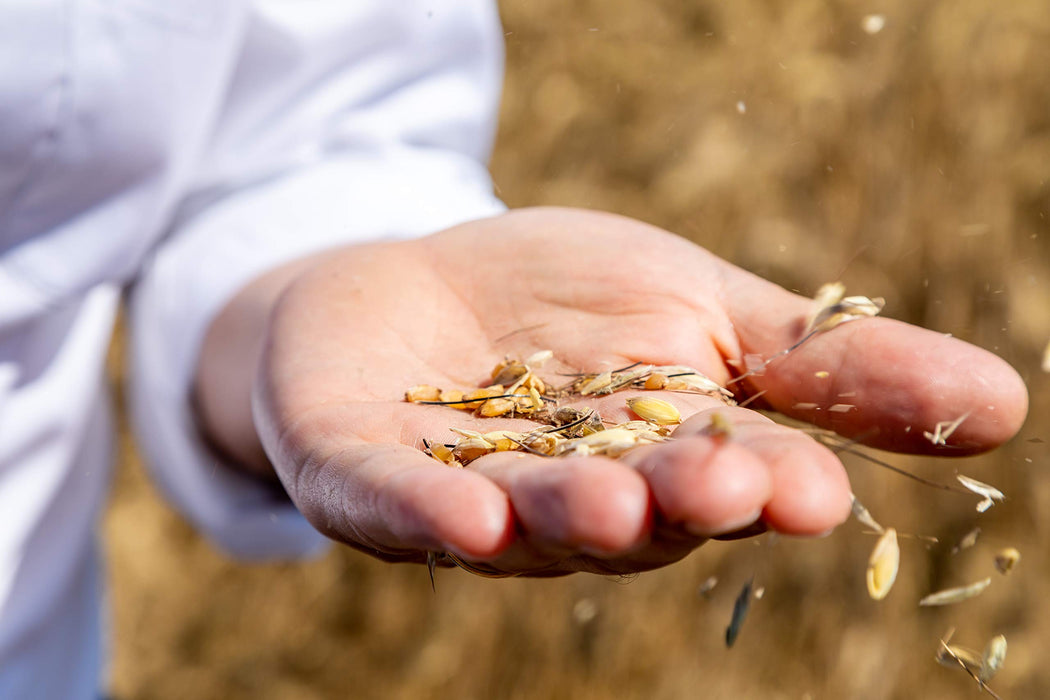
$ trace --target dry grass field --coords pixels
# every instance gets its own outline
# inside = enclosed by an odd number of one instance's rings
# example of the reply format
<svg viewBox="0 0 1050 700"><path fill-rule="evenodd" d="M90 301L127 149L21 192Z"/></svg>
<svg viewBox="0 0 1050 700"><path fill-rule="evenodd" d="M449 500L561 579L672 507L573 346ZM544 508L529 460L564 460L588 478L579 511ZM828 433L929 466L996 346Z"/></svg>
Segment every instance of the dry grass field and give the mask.
<svg viewBox="0 0 1050 700"><path fill-rule="evenodd" d="M902 569L894 592L879 604L867 597L863 574L874 539L853 521L823 539L711 543L676 565L627 580L581 575L554 580L484 580L458 570L440 570L433 594L424 567L386 565L342 548L309 563L247 566L222 558L161 502L127 441L105 524L115 618L114 694L118 699L236 698L979 698L977 686L963 672L934 663L939 636L954 626L958 643L979 648L994 634L1006 634L1010 654L992 686L1003 698L1050 698L1050 376L1039 371L1041 351L1050 338L1050 4L1039 0L930 2L830 0L609 0L503 0L508 67L502 126L492 167L500 194L509 205L560 204L616 211L677 231L742 266L808 295L824 282L841 278L851 292L887 298L885 314L960 337L1001 354L1025 376L1033 400L1029 422L1013 442L993 454L956 462L887 456L894 464L946 481L958 470L1001 487L1009 499L979 517L973 499L924 487L860 460L846 459L856 492L881 522L942 538L936 547L902 539ZM722 641L737 590L752 573L765 589L731 651ZM986 576L995 578L983 596L956 607L918 608L919 596ZM1007 544L1018 547L1024 558L1007 578L994 572L991 557ZM975 547L952 555L950 545L979 522L983 532ZM707 598L697 588L711 574L720 582ZM886 19L880 31L868 20L873 12Z"/></svg>

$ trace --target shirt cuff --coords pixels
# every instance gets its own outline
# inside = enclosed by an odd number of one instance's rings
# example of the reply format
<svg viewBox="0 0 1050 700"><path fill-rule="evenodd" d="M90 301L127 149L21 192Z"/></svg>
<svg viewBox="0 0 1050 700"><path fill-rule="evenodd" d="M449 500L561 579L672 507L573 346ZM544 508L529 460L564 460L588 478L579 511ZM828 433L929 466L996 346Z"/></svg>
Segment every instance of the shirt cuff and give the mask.
<svg viewBox="0 0 1050 700"><path fill-rule="evenodd" d="M212 319L241 288L263 273L286 262L333 246L422 236L470 220L492 216L504 211L483 165L460 154L432 149L406 147L327 160L225 195L176 228L152 254L132 289L129 306L130 367L128 393L131 420L142 450L160 488L179 510L221 547L234 555L252 559L311 555L322 551L325 539L310 526L283 493L233 469L207 447L199 433L189 399L201 343Z"/></svg>

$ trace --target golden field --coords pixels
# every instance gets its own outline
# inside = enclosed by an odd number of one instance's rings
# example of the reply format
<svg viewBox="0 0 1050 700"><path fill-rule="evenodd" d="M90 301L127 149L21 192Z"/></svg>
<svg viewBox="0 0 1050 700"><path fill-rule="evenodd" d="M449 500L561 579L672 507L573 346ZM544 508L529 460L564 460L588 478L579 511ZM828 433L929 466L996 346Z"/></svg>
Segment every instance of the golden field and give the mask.
<svg viewBox="0 0 1050 700"><path fill-rule="evenodd" d="M980 648L994 634L1005 634L1010 652L992 687L1004 698L1050 698L1050 376L1038 368L1050 331L1050 4L1036 0L932 2L827 0L607 1L503 0L508 67L500 135L492 167L500 195L509 205L560 204L620 212L681 233L729 260L806 295L837 278L853 293L886 297L885 314L963 338L1002 355L1026 377L1032 401L1029 421L1015 441L989 455L957 461L882 456L894 464L946 482L957 470L1000 487L1009 500L978 517L972 499L930 489L857 459L846 458L855 491L881 522L942 539L931 548L903 539L901 576L886 601L869 600L863 575L874 539L853 521L823 539L711 543L676 565L627 580L585 575L549 580L483 580L458 570L439 570L433 593L424 567L384 564L344 548L309 563L247 566L224 559L177 517L151 487L126 435L105 529L114 616L114 696L141 698L978 698L979 690L963 672L934 663L939 637L952 626L959 644ZM722 640L737 590L752 573L765 589L730 651ZM992 587L976 600L943 608L918 608L922 594L993 575ZM995 551L1011 544L1023 553L1016 571L1002 578L991 565ZM952 555L951 545L978 523L983 532L975 547ZM697 588L712 574L720 581L707 598ZM122 369L118 350L111 367L116 382Z"/></svg>

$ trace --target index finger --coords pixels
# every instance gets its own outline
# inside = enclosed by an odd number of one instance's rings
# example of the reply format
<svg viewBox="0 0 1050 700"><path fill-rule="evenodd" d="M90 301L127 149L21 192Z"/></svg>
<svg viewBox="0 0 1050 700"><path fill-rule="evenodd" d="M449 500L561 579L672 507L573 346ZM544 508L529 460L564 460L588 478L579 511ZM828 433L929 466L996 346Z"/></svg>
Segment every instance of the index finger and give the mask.
<svg viewBox="0 0 1050 700"><path fill-rule="evenodd" d="M824 427L878 448L924 454L959 455L978 453L997 446L1016 434L1026 417L1028 401L1026 386L1015 370L994 354L954 338L891 319L866 317L817 334L788 355L772 361L765 370L744 380L773 408L786 415ZM812 302L735 267L725 275L725 305L739 336L742 353L769 357L799 341ZM944 428L962 418L946 440L935 440L938 422Z"/></svg>

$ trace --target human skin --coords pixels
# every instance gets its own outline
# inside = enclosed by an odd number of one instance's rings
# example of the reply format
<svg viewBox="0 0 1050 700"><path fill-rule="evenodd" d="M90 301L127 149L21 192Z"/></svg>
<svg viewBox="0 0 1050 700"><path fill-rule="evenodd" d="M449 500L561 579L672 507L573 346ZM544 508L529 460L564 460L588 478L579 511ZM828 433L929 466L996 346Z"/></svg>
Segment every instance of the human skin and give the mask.
<svg viewBox="0 0 1050 700"><path fill-rule="evenodd" d="M791 535L820 535L842 522L850 512L850 487L839 458L804 432L776 424L760 413L701 395L648 391L674 404L686 418L671 441L630 451L619 460L596 456L551 459L513 451L488 455L461 469L445 467L419 450L423 439L448 440L450 426L484 431L525 426L521 419L477 419L459 409L404 403L404 390L415 383L460 388L487 384L489 370L506 355L522 357L546 348L555 354L540 375L618 368L635 362L690 365L723 385L735 376L745 354L769 357L798 341L812 302L735 267L680 237L624 217L571 209L529 209L465 224L418 240L344 247L271 271L244 288L213 321L199 357L196 392L201 422L212 441L240 467L265 477L275 474L299 510L325 535L389 561L424 561L428 551L445 551L511 574L550 575L580 571L627 573L677 561L708 539L767 528ZM874 318L843 323L733 386L744 396L762 393L758 404L878 447L906 452L955 456L992 449L1018 432L1027 411L1027 392L1019 376L1002 359L962 341L893 320ZM604 419L628 420L625 391L594 401ZM968 412L945 446L931 444L921 433ZM716 410L733 424L729 437L707 431ZM807 404L853 404L847 413L795 408Z"/></svg>

